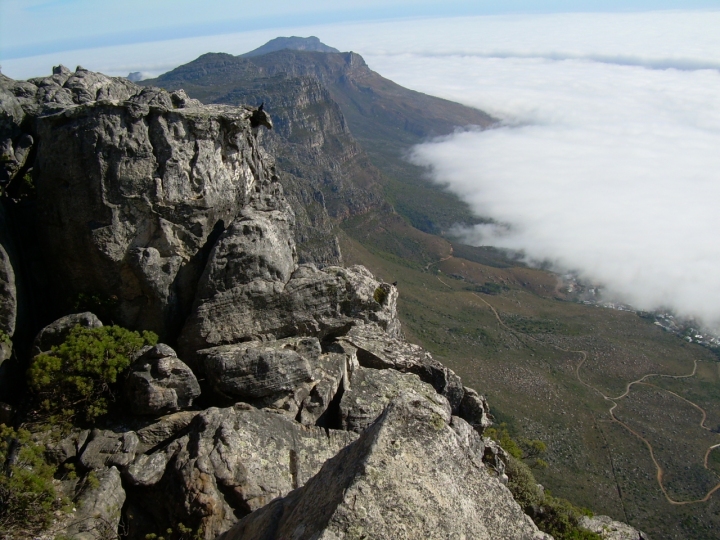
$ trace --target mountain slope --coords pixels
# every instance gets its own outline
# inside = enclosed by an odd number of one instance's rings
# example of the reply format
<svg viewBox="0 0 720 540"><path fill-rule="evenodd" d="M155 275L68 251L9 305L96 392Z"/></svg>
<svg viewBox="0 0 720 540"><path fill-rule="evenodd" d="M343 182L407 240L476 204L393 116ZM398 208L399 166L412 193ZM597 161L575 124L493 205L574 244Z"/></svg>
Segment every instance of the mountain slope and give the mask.
<svg viewBox="0 0 720 540"><path fill-rule="evenodd" d="M410 147L430 137L448 134L463 126L489 126L494 120L481 111L405 88L381 76L369 68L361 56L355 53L326 53L285 49L260 56L248 58L219 53L210 53L143 84L160 86L169 90L185 89L190 95L206 103L264 103L274 118L279 112L273 107L281 93L276 85L282 78L313 77L320 81L340 108L350 132L366 153L374 166L385 175L382 181L385 198L416 227L427 232L440 233L458 222L473 223L478 221L466 204L425 178L423 170L402 159Z"/></svg>

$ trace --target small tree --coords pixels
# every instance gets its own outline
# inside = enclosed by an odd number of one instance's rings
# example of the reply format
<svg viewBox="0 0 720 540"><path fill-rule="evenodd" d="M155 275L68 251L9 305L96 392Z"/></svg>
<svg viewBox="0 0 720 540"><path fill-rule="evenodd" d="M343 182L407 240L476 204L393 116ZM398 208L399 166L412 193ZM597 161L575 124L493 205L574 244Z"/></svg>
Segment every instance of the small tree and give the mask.
<svg viewBox="0 0 720 540"><path fill-rule="evenodd" d="M114 398L118 376L130 365L133 356L143 345L153 345L157 343L157 335L151 332L138 333L116 326L105 326L98 328L88 328L76 326L61 346L53 346L50 352L40 354L34 358L28 371L28 380L39 401L39 413L48 415L50 423L61 423L78 419L89 422L107 413L109 404Z"/></svg>

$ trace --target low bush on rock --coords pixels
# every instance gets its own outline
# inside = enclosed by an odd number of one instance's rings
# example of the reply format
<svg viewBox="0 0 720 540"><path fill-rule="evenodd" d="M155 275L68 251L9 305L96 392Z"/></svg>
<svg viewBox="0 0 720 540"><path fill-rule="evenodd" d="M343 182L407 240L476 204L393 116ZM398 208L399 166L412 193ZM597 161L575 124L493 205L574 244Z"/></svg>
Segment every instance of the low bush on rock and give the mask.
<svg viewBox="0 0 720 540"><path fill-rule="evenodd" d="M91 422L108 412L108 406L115 398L115 388L119 375L130 365L133 355L143 346L156 344L158 337L154 333L145 331L141 334L116 326L106 326L95 328L76 326L61 345L52 347L51 351L37 355L33 360L28 371L28 383L38 400L38 414L51 424L61 424L77 420Z"/></svg>
<svg viewBox="0 0 720 540"><path fill-rule="evenodd" d="M578 508L565 499L553 497L540 486L535 478L531 468L543 468L548 465L539 457L546 451L546 445L539 440L521 439L517 441L511 437L506 424L503 423L496 427L486 429L485 434L498 442L508 454L505 472L508 477L508 487L516 501L533 520L540 530L552 535L557 540L601 540L601 536L579 526L582 515L593 515L589 510Z"/></svg>
<svg viewBox="0 0 720 540"><path fill-rule="evenodd" d="M29 431L21 429L17 431L2 424L0 430L0 538L5 539L25 537L31 537L49 524L53 516L53 512L61 507L64 501L58 497L53 486L53 476L56 469L44 460L44 447L33 442Z"/></svg>

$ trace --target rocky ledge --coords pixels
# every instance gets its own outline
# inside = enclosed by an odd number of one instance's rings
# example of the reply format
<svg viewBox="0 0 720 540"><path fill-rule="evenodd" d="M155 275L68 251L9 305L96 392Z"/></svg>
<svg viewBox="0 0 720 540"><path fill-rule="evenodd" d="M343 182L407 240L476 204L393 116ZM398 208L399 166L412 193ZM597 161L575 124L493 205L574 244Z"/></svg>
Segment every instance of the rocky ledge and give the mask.
<svg viewBox="0 0 720 540"><path fill-rule="evenodd" d="M140 350L123 383L124 417L96 429L76 429L47 445L47 453L56 464L72 464L81 473L94 472L95 483L64 480L63 489L78 509L72 517L59 517L53 530L83 540L122 534L136 540L180 523L207 538L242 539L547 538L520 509L505 485L500 449L482 434L491 421L486 400L420 347L405 342L396 313L397 288L374 278L364 267L299 265L294 238L294 213L284 197L271 159L261 148L258 131L272 126L267 114L249 107L203 106L183 93L139 86L78 68L74 73L60 66L51 77L22 82L0 79L0 140L4 181L10 191L29 173L34 189L41 280L59 286L66 296L90 295L111 299L113 320L131 329L156 331L165 343ZM19 299L14 283L24 259L10 241L0 253L0 293L3 297L2 329L12 336ZM32 356L60 343L76 325L95 328L103 324L90 312L61 317L36 335Z"/></svg>

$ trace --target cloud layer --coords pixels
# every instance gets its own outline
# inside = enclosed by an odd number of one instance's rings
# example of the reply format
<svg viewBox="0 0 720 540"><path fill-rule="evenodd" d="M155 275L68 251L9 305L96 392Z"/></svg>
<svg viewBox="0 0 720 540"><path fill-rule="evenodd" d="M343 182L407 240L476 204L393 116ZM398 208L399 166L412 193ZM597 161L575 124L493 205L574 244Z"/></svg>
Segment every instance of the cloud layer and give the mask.
<svg viewBox="0 0 720 540"><path fill-rule="evenodd" d="M480 214L501 221L505 227L481 226L465 233L470 242L522 250L532 258L553 261L559 268L575 270L585 278L605 284L614 296L645 309L668 307L720 329L720 208L720 73L716 70L648 69L642 65L664 55L646 51L635 64L592 60L593 55L608 55L608 49L589 49L590 36L575 59L552 59L542 49L532 58L519 46L516 54L503 56L415 54L371 56L373 67L404 85L482 108L504 121L501 127L483 132L465 132L416 147L413 160L430 168L434 178L465 199ZM716 62L712 56L691 56L680 48L686 59L698 62ZM619 41L614 47L622 46L622 33L602 39Z"/></svg>

